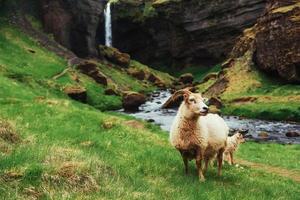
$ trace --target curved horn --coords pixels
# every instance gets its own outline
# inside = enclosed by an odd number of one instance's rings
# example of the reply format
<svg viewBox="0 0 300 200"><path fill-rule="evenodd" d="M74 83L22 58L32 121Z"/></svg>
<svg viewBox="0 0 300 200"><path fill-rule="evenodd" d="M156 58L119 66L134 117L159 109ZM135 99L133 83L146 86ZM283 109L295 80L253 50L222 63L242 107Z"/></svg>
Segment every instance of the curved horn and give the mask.
<svg viewBox="0 0 300 200"><path fill-rule="evenodd" d="M172 96L172 98L173 100L177 98L177 97L182 95L186 94L190 95L188 94L192 94L192 92L187 89L183 89L176 91Z"/></svg>

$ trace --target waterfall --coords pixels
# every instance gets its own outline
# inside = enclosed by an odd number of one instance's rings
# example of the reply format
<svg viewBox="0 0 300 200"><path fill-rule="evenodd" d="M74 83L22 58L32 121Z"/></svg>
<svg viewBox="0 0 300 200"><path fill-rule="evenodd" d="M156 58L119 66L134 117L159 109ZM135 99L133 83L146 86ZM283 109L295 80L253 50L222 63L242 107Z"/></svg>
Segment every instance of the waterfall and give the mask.
<svg viewBox="0 0 300 200"><path fill-rule="evenodd" d="M106 7L104 11L105 25L105 45L111 47L112 45L112 32L111 15L111 4L109 1L106 5Z"/></svg>

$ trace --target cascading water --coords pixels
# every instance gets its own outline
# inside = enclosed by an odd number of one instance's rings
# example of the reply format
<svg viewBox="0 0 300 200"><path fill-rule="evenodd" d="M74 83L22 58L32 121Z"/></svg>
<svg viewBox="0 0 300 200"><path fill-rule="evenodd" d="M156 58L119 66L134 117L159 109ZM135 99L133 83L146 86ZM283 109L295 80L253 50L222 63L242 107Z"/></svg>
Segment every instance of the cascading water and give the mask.
<svg viewBox="0 0 300 200"><path fill-rule="evenodd" d="M111 47L112 45L112 32L111 15L111 4L109 1L106 5L106 7L104 11L105 19L105 45Z"/></svg>

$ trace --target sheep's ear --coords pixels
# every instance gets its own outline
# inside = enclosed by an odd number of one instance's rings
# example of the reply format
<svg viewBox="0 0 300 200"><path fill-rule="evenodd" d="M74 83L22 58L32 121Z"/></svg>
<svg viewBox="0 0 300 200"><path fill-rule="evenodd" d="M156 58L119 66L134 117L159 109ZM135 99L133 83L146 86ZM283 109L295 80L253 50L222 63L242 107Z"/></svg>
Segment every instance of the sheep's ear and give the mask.
<svg viewBox="0 0 300 200"><path fill-rule="evenodd" d="M186 100L186 102L189 98L189 93L184 93L183 96L184 100Z"/></svg>

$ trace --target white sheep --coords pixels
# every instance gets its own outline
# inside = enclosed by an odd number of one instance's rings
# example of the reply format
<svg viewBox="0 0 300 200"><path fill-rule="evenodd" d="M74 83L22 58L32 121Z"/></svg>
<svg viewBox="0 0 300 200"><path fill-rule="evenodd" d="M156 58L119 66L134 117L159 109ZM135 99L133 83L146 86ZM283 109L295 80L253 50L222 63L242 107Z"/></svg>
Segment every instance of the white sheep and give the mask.
<svg viewBox="0 0 300 200"><path fill-rule="evenodd" d="M200 180L204 182L203 170L205 173L210 159L214 158L217 154L218 164L218 174L221 175L221 171L223 158L223 153L225 149L229 128L221 117L216 114L208 114L208 108L205 104L201 94L191 92L187 90L181 90L176 92L173 96L182 95L184 99L180 106L177 114L173 122L170 132L170 142L181 154L185 167L185 172L188 173L188 161L194 159L196 160L196 164ZM202 171L202 160L205 160L205 167Z"/></svg>
<svg viewBox="0 0 300 200"><path fill-rule="evenodd" d="M242 134L238 132L232 136L227 138L227 145L224 152L224 158L230 165L234 164L233 155L234 152L238 150L239 144L246 142L245 141L245 139L244 139Z"/></svg>

